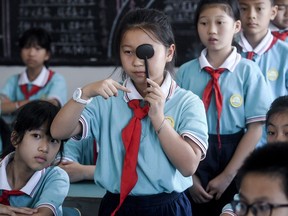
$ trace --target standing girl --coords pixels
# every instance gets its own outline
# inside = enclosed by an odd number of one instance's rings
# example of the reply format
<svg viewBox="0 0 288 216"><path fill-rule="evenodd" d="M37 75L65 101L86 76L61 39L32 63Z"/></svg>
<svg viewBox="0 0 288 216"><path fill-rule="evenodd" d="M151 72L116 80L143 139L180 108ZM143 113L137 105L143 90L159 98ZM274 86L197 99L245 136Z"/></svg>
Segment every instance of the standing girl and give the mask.
<svg viewBox="0 0 288 216"><path fill-rule="evenodd" d="M0 164L0 214L13 215L20 213L24 214L44 216L62 216L62 204L68 193L69 187L69 178L66 172L57 166L50 166L58 152L62 155L63 147L63 142L52 137L50 133L50 126L52 121L59 109L58 107L46 101L35 100L22 107L19 112L15 121L11 136L11 140L14 150L12 153L4 152L4 157Z"/></svg>
<svg viewBox="0 0 288 216"><path fill-rule="evenodd" d="M77 135L81 139L91 136L96 139L99 145L99 150L94 178L96 183L105 188L107 192L102 200L99 212L100 216L116 215L120 216L149 215L168 216L176 215L180 216L191 215L191 207L189 201L183 192L192 185L192 177L201 159L205 157L207 146L207 126L205 112L203 104L199 97L190 92L178 87L170 74L174 67L175 42L171 26L166 15L157 10L149 9L137 9L126 14L120 23L116 40L116 50L127 78L122 84L110 79L95 82L78 89L71 100L62 108L52 124L51 129L53 137L60 139ZM137 57L135 49L144 44L151 46L154 51L154 56L148 59L149 78L146 77L144 60Z"/></svg>
<svg viewBox="0 0 288 216"><path fill-rule="evenodd" d="M51 38L49 33L45 30L41 28L31 28L23 33L19 40L19 45L21 58L26 67L22 73L13 75L9 78L0 92L1 110L5 121L10 124L15 116L15 111L20 107L32 100L38 99L47 100L60 107L66 103L67 97L67 91L66 82L63 76L60 74L48 69L48 62L51 56Z"/></svg>
<svg viewBox="0 0 288 216"><path fill-rule="evenodd" d="M237 191L234 178L238 169L242 163L244 158L253 150L261 135L262 129L262 125L265 120L265 115L271 101L270 96L266 91L267 87L259 68L254 62L241 58L236 49L232 44L234 35L240 31L241 27L239 7L236 0L202 0L198 5L195 19L199 36L202 42L206 48L202 52L199 58L190 61L181 66L177 74L177 80L179 85L184 88L190 90L202 98L206 109L207 115L209 138L209 146L206 158L201 162L193 179L194 183L190 190L193 213L197 216L212 215L219 215L223 206L233 198L233 196Z"/></svg>

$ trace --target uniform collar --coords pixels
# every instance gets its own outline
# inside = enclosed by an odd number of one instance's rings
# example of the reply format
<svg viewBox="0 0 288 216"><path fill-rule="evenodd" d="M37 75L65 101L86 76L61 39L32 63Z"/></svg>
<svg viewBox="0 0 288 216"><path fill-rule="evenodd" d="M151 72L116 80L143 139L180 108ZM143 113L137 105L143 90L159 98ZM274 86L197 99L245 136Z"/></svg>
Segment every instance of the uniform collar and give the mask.
<svg viewBox="0 0 288 216"><path fill-rule="evenodd" d="M252 51L258 55L261 55L267 51L271 45L271 44L273 40L273 35L272 35L270 30L268 30L267 34L265 36L261 41L256 47L254 50L253 48L248 41L244 35L242 31L240 34L240 39L239 44L242 48L244 52L252 52Z"/></svg>
<svg viewBox="0 0 288 216"><path fill-rule="evenodd" d="M31 84L41 87L45 86L45 84L46 84L49 77L49 70L45 67L43 67L40 73L34 81L30 82L27 75L27 72L25 71L21 73L19 78L18 85L22 85L31 83Z"/></svg>
<svg viewBox="0 0 288 216"><path fill-rule="evenodd" d="M177 86L176 82L172 79L171 75L167 72L164 80L161 86L161 89L164 94L166 98L166 100L169 100L173 95ZM142 100L143 98L137 90L132 81L129 77L128 79L125 80L123 85L128 88L131 92L129 93L124 92L124 97L123 97L126 102L129 102L130 100L137 99Z"/></svg>
<svg viewBox="0 0 288 216"><path fill-rule="evenodd" d="M235 68L241 59L241 56L237 51L236 47L232 47L232 49L233 49L231 53L228 57L219 68L225 68L229 70L231 72L233 72ZM207 66L213 68L209 62L208 61L206 57L207 53L207 48L206 48L204 49L203 49L199 58L199 61L201 69L202 69Z"/></svg>
<svg viewBox="0 0 288 216"><path fill-rule="evenodd" d="M13 159L14 155L15 152L13 152L9 154L0 162L0 174L1 178L0 185L0 190L12 190L12 189L8 182L6 171L7 164ZM38 183L41 178L41 176L45 173L45 169L38 171L36 171L23 188L19 189L26 194L31 196L32 198L35 191L35 189Z"/></svg>

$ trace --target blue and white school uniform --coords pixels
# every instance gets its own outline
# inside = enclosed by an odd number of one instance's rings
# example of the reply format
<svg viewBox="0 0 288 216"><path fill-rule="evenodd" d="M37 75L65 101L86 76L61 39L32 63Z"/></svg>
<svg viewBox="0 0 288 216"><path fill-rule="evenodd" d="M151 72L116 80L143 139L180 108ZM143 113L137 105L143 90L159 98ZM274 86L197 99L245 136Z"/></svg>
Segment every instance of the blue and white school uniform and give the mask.
<svg viewBox="0 0 288 216"><path fill-rule="evenodd" d="M142 100L143 98L137 91L131 80L127 79L123 85L132 91L128 93L119 90L117 97L111 97L107 100L102 97L95 97L90 104L87 105L81 116L80 120L83 126L83 138L91 136L96 139L99 146L99 151L94 178L96 183L110 192L114 194L119 194L121 181L122 167L125 153L124 146L121 136L122 129L126 127L133 115L133 111L128 106L127 102L134 99ZM129 195L136 196L155 195L163 193L182 192L192 185L192 178L183 176L172 164L167 157L161 146L159 139L153 127L149 117L141 119L142 127L137 167L138 180L136 184ZM205 157L208 145L207 122L203 103L198 97L189 91L179 88L171 77L169 73L167 73L161 88L166 96L166 101L164 111L165 116L168 121L183 138L186 137L195 142L202 149L202 159L206 158Z"/></svg>
<svg viewBox="0 0 288 216"><path fill-rule="evenodd" d="M28 84L28 90L32 89L32 85L35 85L41 88L36 94L30 96L29 100L42 99L56 99L62 107L67 101L67 87L66 82L64 78L61 74L52 72L54 73L50 79L50 71L45 67L43 67L40 74L38 76L34 81L30 82L27 76L26 70L21 73L22 74L17 74L10 77L0 92L0 95L7 97L11 101L18 101L25 100L25 96L21 89L21 85ZM5 115L6 122L10 123L7 119L7 115ZM13 117L12 115L12 120L9 120L13 122Z"/></svg>
<svg viewBox="0 0 288 216"><path fill-rule="evenodd" d="M288 95L288 63L287 58L288 48L288 44L280 40L277 40L269 30L266 35L258 45L254 49L249 43L242 32L241 32L238 43L242 48L241 55L246 58L249 52L253 52L255 53L252 60L258 64L264 76L266 82L268 86L268 89L263 91L267 92L270 91L272 96L272 100L284 95ZM258 145L259 146L266 142L266 131L264 128L264 132L261 140ZM258 84L257 80L254 84Z"/></svg>
<svg viewBox="0 0 288 216"><path fill-rule="evenodd" d="M26 207L33 208L46 207L52 210L53 214L56 216L62 216L62 204L64 200L68 193L70 183L69 182L69 178L67 174L64 170L56 166L52 166L45 169L38 171L36 171L26 184L20 191L24 192L26 194L19 196L10 196L9 198L10 206L19 207ZM2 194L3 190L12 190L8 182L6 171L6 167L9 162L14 156L14 152L12 152L3 159L0 163L0 197Z"/></svg>
<svg viewBox="0 0 288 216"><path fill-rule="evenodd" d="M209 147L206 159L201 162L197 170L196 174L200 179L204 189L211 180L224 170L234 153L241 139L248 124L256 122L264 122L266 118L266 113L271 102L271 96L266 92L267 86L258 66L253 62L243 58L237 52L235 46L232 52L225 61L219 68L227 68L220 76L218 80L222 95L222 109L219 132L221 139L221 144L220 146L217 137L217 111L215 97L213 93L209 107L206 114L207 116L209 139ZM190 90L201 98L206 87L211 78L210 74L206 72L203 68L207 66L212 67L206 58L207 49L204 49L198 59L194 59L180 66L178 71L176 80L180 87ZM233 196L237 190L235 181L232 182L223 195L221 199L209 202L212 206L216 206L217 211L222 211L219 207ZM212 211L212 214L217 214L211 206L202 208L205 211Z"/></svg>
<svg viewBox="0 0 288 216"><path fill-rule="evenodd" d="M97 142L92 137L88 137L90 138L80 140L76 140L72 138L67 141L64 146L64 153L63 160L74 161L84 165L95 165L96 163L97 158L97 154L99 147L97 147Z"/></svg>

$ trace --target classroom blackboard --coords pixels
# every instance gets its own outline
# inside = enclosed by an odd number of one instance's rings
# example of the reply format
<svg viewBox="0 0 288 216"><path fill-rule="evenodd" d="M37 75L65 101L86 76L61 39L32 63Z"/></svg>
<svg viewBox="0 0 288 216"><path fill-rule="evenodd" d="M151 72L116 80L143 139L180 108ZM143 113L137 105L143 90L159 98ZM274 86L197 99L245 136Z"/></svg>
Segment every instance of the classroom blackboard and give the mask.
<svg viewBox="0 0 288 216"><path fill-rule="evenodd" d="M162 10L169 16L174 30L177 49L177 54L176 65L179 65L190 59L197 57L202 48L197 38L195 29L193 23L194 14L198 0L192 0L188 1L182 0L88 0L1 0L0 45L0 65L22 65L17 42L19 37L23 32L31 27L42 27L50 31L53 39L52 48L52 57L49 64L54 65L103 66L114 65L112 45L115 33L115 29L121 17L128 11L139 7L152 8L156 8Z"/></svg>

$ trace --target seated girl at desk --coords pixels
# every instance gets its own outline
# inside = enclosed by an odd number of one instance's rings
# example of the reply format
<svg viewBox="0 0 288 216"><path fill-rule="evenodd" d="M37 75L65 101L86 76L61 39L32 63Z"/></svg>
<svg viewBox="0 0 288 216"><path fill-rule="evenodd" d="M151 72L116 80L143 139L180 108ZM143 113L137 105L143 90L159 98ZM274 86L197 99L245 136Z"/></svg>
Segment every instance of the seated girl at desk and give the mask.
<svg viewBox="0 0 288 216"><path fill-rule="evenodd" d="M11 141L12 145L3 153L3 159L0 163L0 214L9 215L22 214L42 216L62 216L62 204L68 193L69 187L69 178L66 172L57 166L49 166L54 159L57 153L62 154L64 144L62 140L52 138L50 131L50 126L52 121L59 109L58 107L49 102L45 101L36 100L26 104L22 107L17 115L11 135Z"/></svg>

